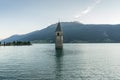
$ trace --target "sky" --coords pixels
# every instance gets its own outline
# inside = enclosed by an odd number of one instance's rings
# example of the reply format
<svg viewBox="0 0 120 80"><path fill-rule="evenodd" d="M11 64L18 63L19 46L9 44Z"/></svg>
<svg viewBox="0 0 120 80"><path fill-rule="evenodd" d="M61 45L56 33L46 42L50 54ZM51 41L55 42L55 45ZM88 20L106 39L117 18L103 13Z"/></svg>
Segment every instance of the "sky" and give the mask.
<svg viewBox="0 0 120 80"><path fill-rule="evenodd" d="M120 4L119 6L120 0L0 0L0 39L3 39L12 35L17 34L25 34L36 30L40 30L52 24L56 23L60 20L62 22L70 22L77 21L86 24L120 24Z"/></svg>

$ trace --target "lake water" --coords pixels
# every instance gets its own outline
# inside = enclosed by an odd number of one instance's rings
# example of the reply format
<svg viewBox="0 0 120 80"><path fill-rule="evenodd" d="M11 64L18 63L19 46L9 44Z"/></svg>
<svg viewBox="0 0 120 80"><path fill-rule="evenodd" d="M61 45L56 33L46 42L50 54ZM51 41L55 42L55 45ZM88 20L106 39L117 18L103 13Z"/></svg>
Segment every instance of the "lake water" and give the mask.
<svg viewBox="0 0 120 80"><path fill-rule="evenodd" d="M10 46L0 47L0 80L120 80L120 44L64 44L64 49L61 51L56 51L54 47L54 44L34 44L31 46Z"/></svg>

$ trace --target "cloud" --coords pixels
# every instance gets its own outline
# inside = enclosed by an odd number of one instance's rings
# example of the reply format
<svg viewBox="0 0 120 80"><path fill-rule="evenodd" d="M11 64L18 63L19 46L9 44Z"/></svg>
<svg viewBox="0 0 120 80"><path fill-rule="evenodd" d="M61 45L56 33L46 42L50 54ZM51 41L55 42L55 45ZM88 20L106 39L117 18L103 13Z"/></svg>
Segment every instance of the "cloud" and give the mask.
<svg viewBox="0 0 120 80"><path fill-rule="evenodd" d="M95 0L96 4L98 4L103 0Z"/></svg>
<svg viewBox="0 0 120 80"><path fill-rule="evenodd" d="M85 15L91 11L92 11L92 9L96 7L96 5L100 3L102 0L91 0L95 2L94 3L86 8L85 10L81 11L82 12L76 15L75 14L75 18L80 18L80 17Z"/></svg>

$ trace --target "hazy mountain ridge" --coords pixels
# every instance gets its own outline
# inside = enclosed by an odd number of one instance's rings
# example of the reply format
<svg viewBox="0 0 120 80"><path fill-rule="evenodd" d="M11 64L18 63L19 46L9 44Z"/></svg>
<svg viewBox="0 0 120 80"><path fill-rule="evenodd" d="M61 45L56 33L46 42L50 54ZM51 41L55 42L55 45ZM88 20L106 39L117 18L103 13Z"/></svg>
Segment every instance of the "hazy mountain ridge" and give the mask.
<svg viewBox="0 0 120 80"><path fill-rule="evenodd" d="M84 24L77 22L61 22L61 24L64 36L64 42L90 42L90 43L95 42L101 43L104 42L120 42L120 25L111 25L103 24L105 25L89 24ZM42 29L43 30L38 30L27 34L21 35L15 35L10 37L3 40L1 41L4 42L20 41L33 41L37 40L49 42L54 42L55 40L55 31L57 24L58 23L51 25L46 28Z"/></svg>

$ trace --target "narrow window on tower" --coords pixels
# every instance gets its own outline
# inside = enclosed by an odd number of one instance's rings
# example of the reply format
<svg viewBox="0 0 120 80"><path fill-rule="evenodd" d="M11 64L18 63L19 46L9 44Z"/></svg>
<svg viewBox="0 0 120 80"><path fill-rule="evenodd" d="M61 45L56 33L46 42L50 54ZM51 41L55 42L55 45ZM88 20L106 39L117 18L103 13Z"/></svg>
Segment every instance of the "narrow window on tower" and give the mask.
<svg viewBox="0 0 120 80"><path fill-rule="evenodd" d="M57 36L59 36L59 33L57 33Z"/></svg>

